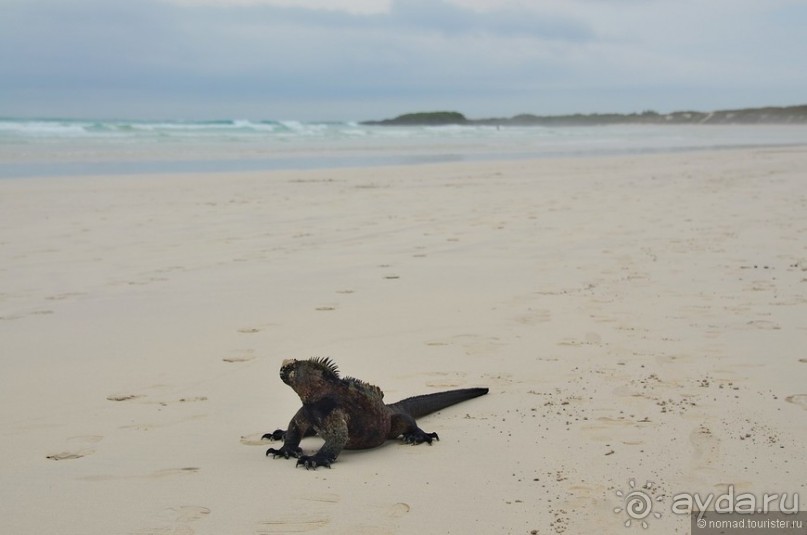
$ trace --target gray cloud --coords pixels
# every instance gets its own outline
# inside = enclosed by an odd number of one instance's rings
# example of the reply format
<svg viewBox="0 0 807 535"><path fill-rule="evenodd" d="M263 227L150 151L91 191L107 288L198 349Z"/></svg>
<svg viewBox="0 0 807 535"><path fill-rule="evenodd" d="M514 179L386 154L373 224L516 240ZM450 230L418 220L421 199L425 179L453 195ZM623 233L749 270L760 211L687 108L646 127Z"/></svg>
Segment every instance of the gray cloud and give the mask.
<svg viewBox="0 0 807 535"><path fill-rule="evenodd" d="M798 68L807 49L800 31L807 14L799 3L771 0L768 8L754 0L732 3L733 11L695 10L699 3L658 3L661 13L631 0L570 0L556 11L509 7L478 12L441 0L397 0L387 13L364 14L261 5L242 6L178 5L164 1L112 2L105 0L6 0L0 20L0 115L229 116L323 118L369 118L388 108L387 114L415 109L450 106L478 116L529 112L618 111L679 107L704 108L735 105L790 103L807 88L807 76Z"/></svg>

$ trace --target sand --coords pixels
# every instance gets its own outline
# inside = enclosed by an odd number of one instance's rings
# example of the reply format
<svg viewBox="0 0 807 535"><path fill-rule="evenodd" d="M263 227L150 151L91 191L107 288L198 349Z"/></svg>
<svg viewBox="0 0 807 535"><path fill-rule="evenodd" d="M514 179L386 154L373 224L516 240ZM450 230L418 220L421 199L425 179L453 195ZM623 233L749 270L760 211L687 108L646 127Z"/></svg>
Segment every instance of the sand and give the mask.
<svg viewBox="0 0 807 535"><path fill-rule="evenodd" d="M628 533L622 495L651 481L646 493L658 499L642 533L689 533L689 517L671 514L672 497L685 492L801 493L807 503L807 385L807 149L766 149L626 157L446 164L403 167L233 174L49 178L0 181L0 516L5 534L258 534L296 532L347 533ZM391 443L369 452L344 452L330 470L305 471L292 461L267 459L261 434L286 425L299 401L277 376L284 357L332 356L343 372L381 386L389 400L456 387L489 386L490 394L422 419L422 428L440 433L439 443L414 447ZM317 449L318 439L305 439L305 450Z"/></svg>

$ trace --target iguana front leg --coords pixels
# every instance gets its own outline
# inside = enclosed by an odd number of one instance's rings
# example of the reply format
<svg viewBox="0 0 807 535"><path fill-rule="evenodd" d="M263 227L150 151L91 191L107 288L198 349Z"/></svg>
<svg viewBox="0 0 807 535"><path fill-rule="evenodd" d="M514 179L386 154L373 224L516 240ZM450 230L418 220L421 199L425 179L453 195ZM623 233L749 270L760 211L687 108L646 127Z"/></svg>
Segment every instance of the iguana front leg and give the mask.
<svg viewBox="0 0 807 535"><path fill-rule="evenodd" d="M279 429L273 432L263 435L262 439L278 440L283 438L284 442L280 449L271 448L267 449L266 456L272 455L274 458L281 457L287 459L291 457L299 458L302 452L299 446L301 440L311 429L311 423L305 410L301 407L290 422L288 428L285 432Z"/></svg>
<svg viewBox="0 0 807 535"><path fill-rule="evenodd" d="M301 465L308 469L315 469L320 466L324 466L330 468L331 463L335 462L338 456L348 441L349 436L348 431L347 419L344 413L339 410L335 410L323 419L322 424L318 426L318 433L325 441L322 447L315 454L310 456L302 455L298 456L297 466Z"/></svg>

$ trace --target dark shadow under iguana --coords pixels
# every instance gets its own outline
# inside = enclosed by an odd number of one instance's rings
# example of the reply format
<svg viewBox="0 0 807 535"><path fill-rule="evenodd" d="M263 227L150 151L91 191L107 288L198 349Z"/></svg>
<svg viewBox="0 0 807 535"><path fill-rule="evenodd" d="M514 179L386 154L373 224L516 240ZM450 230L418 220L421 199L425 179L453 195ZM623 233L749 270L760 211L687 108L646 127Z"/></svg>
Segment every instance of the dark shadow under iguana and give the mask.
<svg viewBox="0 0 807 535"><path fill-rule="evenodd" d="M488 388L467 388L412 397L388 405L383 402L383 393L380 388L351 377L341 378L335 364L329 358L314 358L306 360L285 360L280 371L280 378L298 394L303 404L290 422L286 431L279 429L262 437L271 440L284 440L280 449L268 448L266 456L298 458L297 465L307 469L321 466L330 467L343 449L365 449L379 446L387 440L402 437L404 442L413 445L439 440L437 433L427 433L417 426L416 419L447 407L488 393ZM313 455L303 455L299 444L303 437L319 435L326 443Z"/></svg>

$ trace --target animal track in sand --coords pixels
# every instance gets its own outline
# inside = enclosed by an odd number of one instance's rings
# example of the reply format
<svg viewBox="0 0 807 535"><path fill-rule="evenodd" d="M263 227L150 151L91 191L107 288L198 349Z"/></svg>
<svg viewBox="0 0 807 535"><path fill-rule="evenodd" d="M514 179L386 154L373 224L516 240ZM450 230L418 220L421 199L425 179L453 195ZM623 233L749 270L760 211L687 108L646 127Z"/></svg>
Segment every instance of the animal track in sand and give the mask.
<svg viewBox="0 0 807 535"><path fill-rule="evenodd" d="M794 404L801 407L803 409L807 410L807 394L798 394L796 395L792 395L785 398L786 402Z"/></svg>

